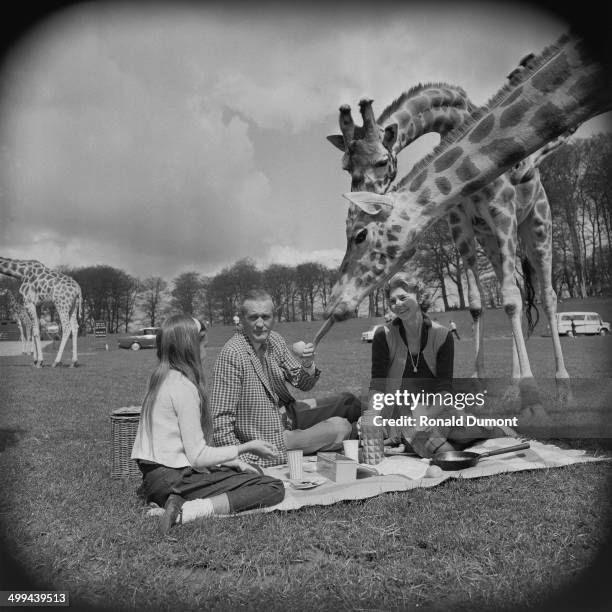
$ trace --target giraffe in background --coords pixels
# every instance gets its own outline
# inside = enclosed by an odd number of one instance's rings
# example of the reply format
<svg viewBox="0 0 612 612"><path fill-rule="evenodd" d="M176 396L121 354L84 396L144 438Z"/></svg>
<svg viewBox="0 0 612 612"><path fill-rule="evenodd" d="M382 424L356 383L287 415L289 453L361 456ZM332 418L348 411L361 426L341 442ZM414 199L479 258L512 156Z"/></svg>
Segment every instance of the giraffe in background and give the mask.
<svg viewBox="0 0 612 612"><path fill-rule="evenodd" d="M318 343L334 321L346 320L366 296L395 273L414 252L416 239L436 220L451 213L462 199L485 188L496 178L550 142L589 119L612 109L612 90L604 68L588 52L582 40L572 35L563 35L556 44L548 48L512 82L505 85L489 104L456 130L451 131L436 150L416 165L398 184L395 191L383 195L367 192L355 192L344 194L350 203L346 226L347 248L326 314L326 320L315 339ZM529 405L529 397L536 387L523 356L519 352L523 408L537 411L539 402ZM514 337L519 337L520 325L518 296L514 293L506 298L505 310L511 317ZM514 275L514 261L501 261L507 275Z"/></svg>
<svg viewBox="0 0 612 612"><path fill-rule="evenodd" d="M77 349L78 315L82 310L82 296L81 289L77 282L70 277L52 270L35 260L20 260L0 257L0 273L21 280L19 291L24 300L24 305L32 321L33 327L33 354L35 367L42 367L43 359L40 337L40 327L36 307L45 301L52 301L59 315L62 329L62 337L57 355L53 364L53 368L61 363L62 354L68 338L72 333L72 367L77 366Z"/></svg>
<svg viewBox="0 0 612 612"><path fill-rule="evenodd" d="M32 321L23 302L19 300L11 289L0 289L0 295L5 295L8 300L8 308L10 317L14 319L17 323L19 331L23 354L33 354L32 337L32 330L33 326Z"/></svg>
<svg viewBox="0 0 612 612"><path fill-rule="evenodd" d="M561 345L556 327L556 295L552 286L552 220L549 203L537 170L534 155L494 180L483 189L465 198L447 217L452 239L463 261L468 285L468 300L474 331L475 377L484 378L483 291L478 274L477 259L477 242L481 245L492 266L504 296L509 297L518 291L514 269L511 274L500 262L509 261L517 263L518 235L526 247L528 260L523 267L533 265L539 281L542 301L549 319L558 380L569 378L564 362ZM348 104L341 107L339 120L341 135L328 136L328 140L343 152L343 168L351 174L351 190L386 194L396 174L397 155L423 134L435 132L444 137L451 131L470 119L478 110L462 88L444 83L433 83L414 87L403 93L375 119L371 100L363 99L359 104L364 127L355 126ZM529 374L530 366L521 328L512 346L512 376L517 379ZM535 295L531 284L531 270L526 270L527 297ZM536 324L531 317L533 300L529 300L527 314L530 333ZM520 371L519 352L523 352L523 362L529 365L526 373ZM548 143L546 155L559 143ZM514 70L511 81L518 76ZM520 62L524 65L529 56Z"/></svg>

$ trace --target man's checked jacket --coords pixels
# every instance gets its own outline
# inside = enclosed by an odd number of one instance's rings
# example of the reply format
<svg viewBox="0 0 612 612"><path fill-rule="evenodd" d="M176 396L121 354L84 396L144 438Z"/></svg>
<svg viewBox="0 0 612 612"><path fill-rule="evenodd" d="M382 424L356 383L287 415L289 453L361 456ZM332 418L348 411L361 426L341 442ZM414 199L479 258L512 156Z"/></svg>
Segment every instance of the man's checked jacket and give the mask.
<svg viewBox="0 0 612 612"><path fill-rule="evenodd" d="M308 373L289 349L283 337L272 330L266 341L263 366L254 348L244 333L239 330L223 347L215 362L210 402L214 423L214 442L216 446L235 445L255 439L263 439L275 445L280 454L271 459L263 459L248 453L241 455L240 459L263 466L277 465L287 461L283 431L291 426L285 415L285 406L295 400L286 386L287 382L304 392L313 388L321 373L316 367L313 374Z"/></svg>

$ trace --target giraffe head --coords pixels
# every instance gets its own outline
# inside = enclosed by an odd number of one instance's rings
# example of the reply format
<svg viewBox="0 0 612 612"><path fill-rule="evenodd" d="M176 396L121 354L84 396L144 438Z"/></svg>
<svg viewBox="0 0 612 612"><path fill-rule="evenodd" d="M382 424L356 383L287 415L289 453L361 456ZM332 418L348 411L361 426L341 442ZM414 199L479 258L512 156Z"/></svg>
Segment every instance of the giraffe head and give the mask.
<svg viewBox="0 0 612 612"><path fill-rule="evenodd" d="M346 225L347 245L345 255L339 270L339 277L334 287L326 317L338 321L344 320L350 317L359 304L371 291L380 286L394 273L401 268L404 262L412 257L415 251L411 237L421 223L411 224L410 208L403 204L399 208L394 200L399 196L393 192L385 195L376 194L369 192L352 192L343 195L350 202ZM420 206L414 205L414 214L416 219Z"/></svg>
<svg viewBox="0 0 612 612"><path fill-rule="evenodd" d="M341 166L351 175L351 191L369 191L381 194L386 192L389 186L395 178L397 171L397 158L392 148L396 141L398 128L397 124L391 124L383 129L377 123L373 113L372 100L362 99L359 104L363 122L363 127L355 126L351 114L350 106L346 105L341 106L339 120L341 135L331 135L327 137L330 142L344 153Z"/></svg>

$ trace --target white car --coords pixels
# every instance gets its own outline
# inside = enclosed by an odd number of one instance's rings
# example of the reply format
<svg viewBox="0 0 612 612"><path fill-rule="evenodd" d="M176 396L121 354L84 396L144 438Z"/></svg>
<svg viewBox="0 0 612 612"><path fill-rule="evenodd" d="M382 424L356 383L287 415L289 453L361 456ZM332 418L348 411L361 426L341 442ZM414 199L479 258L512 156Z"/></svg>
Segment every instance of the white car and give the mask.
<svg viewBox="0 0 612 612"><path fill-rule="evenodd" d="M564 312L557 314L557 328L560 335L564 334L571 336L582 334L589 334L605 336L610 333L610 323L603 321L598 313L594 312Z"/></svg>
<svg viewBox="0 0 612 612"><path fill-rule="evenodd" d="M367 342L371 343L373 340L374 335L377 329L383 325L375 325L370 329L366 331L361 334L361 341L363 342Z"/></svg>
<svg viewBox="0 0 612 612"><path fill-rule="evenodd" d="M40 323L41 339L54 339L59 337L60 333L60 327L58 323L53 322L49 322L45 325Z"/></svg>

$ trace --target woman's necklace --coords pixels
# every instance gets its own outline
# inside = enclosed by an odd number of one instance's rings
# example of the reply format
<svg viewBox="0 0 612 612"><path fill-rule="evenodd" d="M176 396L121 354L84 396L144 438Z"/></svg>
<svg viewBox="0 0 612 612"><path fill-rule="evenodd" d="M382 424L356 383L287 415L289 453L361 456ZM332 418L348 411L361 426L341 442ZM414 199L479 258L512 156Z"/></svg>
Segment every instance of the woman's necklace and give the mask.
<svg viewBox="0 0 612 612"><path fill-rule="evenodd" d="M412 354L408 346L408 353L410 358L414 373L417 373L420 356L421 340L421 334L422 318L418 326L417 342L417 352L416 365L413 359Z"/></svg>

